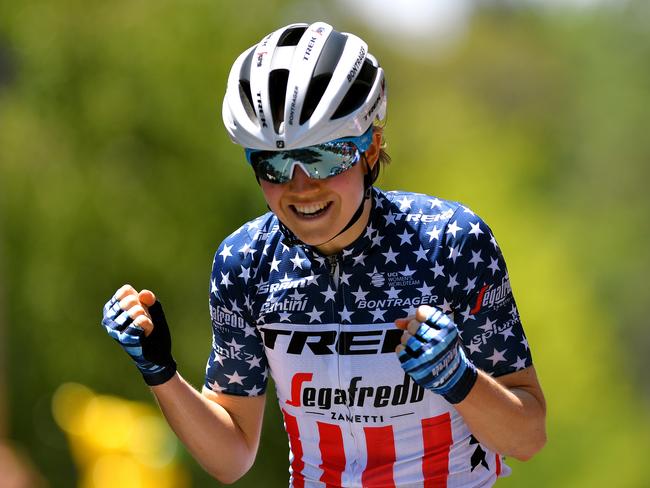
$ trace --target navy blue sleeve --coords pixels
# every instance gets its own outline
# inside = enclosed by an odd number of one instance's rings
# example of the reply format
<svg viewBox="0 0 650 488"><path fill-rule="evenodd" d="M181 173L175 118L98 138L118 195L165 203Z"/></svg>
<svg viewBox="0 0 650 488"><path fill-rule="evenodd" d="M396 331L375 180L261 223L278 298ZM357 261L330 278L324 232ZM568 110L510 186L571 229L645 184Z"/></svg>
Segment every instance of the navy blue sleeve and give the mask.
<svg viewBox="0 0 650 488"><path fill-rule="evenodd" d="M458 326L467 355L477 367L494 376L499 376L520 370L533 364L530 351L513 295L504 258L491 230L485 222L466 207L460 206L448 221L444 235L447 263L449 267L448 300L455 322Z"/></svg>
<svg viewBox="0 0 650 488"><path fill-rule="evenodd" d="M211 276L209 305L213 332L212 350L206 366L205 387L217 392L243 396L256 396L265 392L268 374L268 365L260 333L250 315L251 305L247 287L251 276L252 255L246 233L241 233L236 237L232 236L221 244L214 258Z"/></svg>

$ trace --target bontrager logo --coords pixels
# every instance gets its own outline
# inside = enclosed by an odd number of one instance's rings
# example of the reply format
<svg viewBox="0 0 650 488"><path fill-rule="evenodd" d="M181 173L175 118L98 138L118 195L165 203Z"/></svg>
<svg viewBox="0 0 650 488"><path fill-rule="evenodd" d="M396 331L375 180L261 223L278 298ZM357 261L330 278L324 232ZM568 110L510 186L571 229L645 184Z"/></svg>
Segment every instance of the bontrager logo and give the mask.
<svg viewBox="0 0 650 488"><path fill-rule="evenodd" d="M355 78L364 60L366 55L366 51L364 47L365 46L361 46L356 60L354 64L350 70L347 76L348 82L352 82Z"/></svg>
<svg viewBox="0 0 650 488"><path fill-rule="evenodd" d="M307 331L291 330L263 327L260 329L265 347L272 350L278 349L282 353L301 355L307 349L316 355L330 355L334 354L347 355L382 354L389 353L394 354L395 348L400 342L403 331L399 329L342 331L334 330L313 330Z"/></svg>
<svg viewBox="0 0 650 488"><path fill-rule="evenodd" d="M357 309L384 309L390 307L407 307L431 304L436 304L438 301L438 295L427 295L418 297L400 299L402 298L396 298L362 301L357 302Z"/></svg>
<svg viewBox="0 0 650 488"><path fill-rule="evenodd" d="M320 409L327 410L336 405L351 407L358 407L371 406L377 408L402 405L423 401L424 393L424 388L411 380L410 376L405 374L403 383L398 385L366 386L360 386L363 381L363 376L356 376L352 378L348 387L344 389L327 387L317 388L309 385L313 378L313 373L298 372L292 377L291 386L291 399L287 400L287 404L296 407L316 407Z"/></svg>

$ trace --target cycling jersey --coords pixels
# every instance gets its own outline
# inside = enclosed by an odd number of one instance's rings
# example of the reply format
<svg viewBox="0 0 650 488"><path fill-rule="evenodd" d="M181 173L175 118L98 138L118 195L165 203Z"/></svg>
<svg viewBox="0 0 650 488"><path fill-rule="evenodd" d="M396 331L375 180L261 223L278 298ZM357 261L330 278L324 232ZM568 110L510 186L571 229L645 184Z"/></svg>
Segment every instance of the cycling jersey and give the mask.
<svg viewBox="0 0 650 488"><path fill-rule="evenodd" d="M467 357L479 368L494 376L511 373L533 364L514 300L505 263L490 228L465 205L419 194L374 190L370 218L364 234L339 254L325 257L307 245L289 245L271 212L246 224L223 242L215 255L211 280L210 307L213 330L213 347L206 370L206 386L214 391L236 395L258 396L265 391L268 373L273 378L290 445L290 486L374 486L479 487L491 486L497 477L510 473L500 456L478 442L456 410L442 397L420 387L404 373L394 351L402 334L393 321L413 314L419 305L437 306L456 322Z"/></svg>

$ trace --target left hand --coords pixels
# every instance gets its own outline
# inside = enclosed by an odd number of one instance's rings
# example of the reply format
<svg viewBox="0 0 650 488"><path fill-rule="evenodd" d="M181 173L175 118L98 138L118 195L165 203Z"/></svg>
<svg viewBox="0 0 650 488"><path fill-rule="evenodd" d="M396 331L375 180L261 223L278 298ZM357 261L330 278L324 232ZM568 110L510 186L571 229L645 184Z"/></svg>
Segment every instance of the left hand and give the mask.
<svg viewBox="0 0 650 488"><path fill-rule="evenodd" d="M439 309L423 305L418 308L414 317L396 320L396 326L404 331L400 345L395 349L403 369L421 386L441 395L451 403L458 403L465 398L474 385L477 377L477 369L466 356L462 347L456 325Z"/></svg>

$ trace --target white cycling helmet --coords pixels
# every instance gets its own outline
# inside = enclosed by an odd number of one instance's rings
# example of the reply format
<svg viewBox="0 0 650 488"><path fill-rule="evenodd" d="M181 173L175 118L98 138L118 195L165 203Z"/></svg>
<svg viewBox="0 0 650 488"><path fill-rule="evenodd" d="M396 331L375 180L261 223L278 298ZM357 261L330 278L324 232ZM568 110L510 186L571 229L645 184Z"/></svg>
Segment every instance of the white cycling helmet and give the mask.
<svg viewBox="0 0 650 488"><path fill-rule="evenodd" d="M386 96L384 73L376 59L369 53L365 41L352 34L339 32L323 21L310 24L291 24L273 32L239 56L230 70L222 112L224 123L233 142L250 149L279 150L299 148L326 142L343 137L359 136L365 132L375 120L385 118Z"/></svg>

